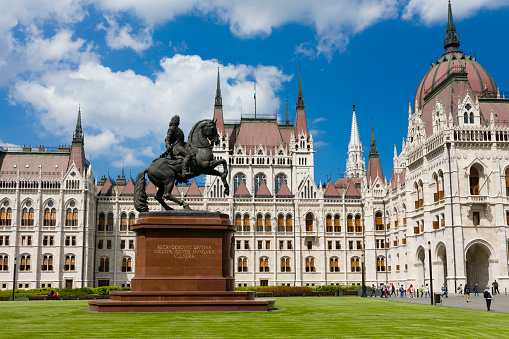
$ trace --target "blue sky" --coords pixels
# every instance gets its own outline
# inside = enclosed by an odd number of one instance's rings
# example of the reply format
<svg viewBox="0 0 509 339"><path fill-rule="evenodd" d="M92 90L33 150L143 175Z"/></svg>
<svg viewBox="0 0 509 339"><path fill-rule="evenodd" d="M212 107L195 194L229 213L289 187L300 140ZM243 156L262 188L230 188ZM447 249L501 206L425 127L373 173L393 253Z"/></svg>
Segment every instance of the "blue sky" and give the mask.
<svg viewBox="0 0 509 339"><path fill-rule="evenodd" d="M257 113L284 115L286 97L289 102L290 120L294 119L300 65L308 125L315 140L315 181L322 182L345 171L353 102L355 101L361 139L367 158L373 121L384 173L388 180L391 171L394 144L399 152L407 131L408 104L413 102L415 91L431 62L442 54L447 16L447 0L391 0L329 1L282 0L278 1L192 0L171 1L53 0L10 0L0 3L0 144L57 146L71 142L79 105L81 105L87 159L92 160L94 175L98 177L108 174L114 178L120 173L123 164L133 176L163 151L166 129L172 115L180 114L182 128L186 135L195 120L212 117L217 70L220 66L225 120L239 120L241 112L248 114L254 112L253 81L257 84ZM504 43L509 15L509 1L493 0L452 0L454 19L461 43L460 49L477 57L478 62L492 75L501 91L509 91L509 68L505 61L509 47Z"/></svg>

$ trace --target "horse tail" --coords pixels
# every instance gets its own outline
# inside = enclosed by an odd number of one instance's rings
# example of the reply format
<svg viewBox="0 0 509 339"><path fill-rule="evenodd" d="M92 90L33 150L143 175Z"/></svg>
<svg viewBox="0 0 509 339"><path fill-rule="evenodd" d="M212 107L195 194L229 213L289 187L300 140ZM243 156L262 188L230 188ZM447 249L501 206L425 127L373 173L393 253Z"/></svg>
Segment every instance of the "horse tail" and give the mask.
<svg viewBox="0 0 509 339"><path fill-rule="evenodd" d="M143 170L137 175L135 184L134 189L134 203L135 209L139 212L148 212L149 210L147 202L148 198L145 190L146 184L145 174L148 172L148 168Z"/></svg>

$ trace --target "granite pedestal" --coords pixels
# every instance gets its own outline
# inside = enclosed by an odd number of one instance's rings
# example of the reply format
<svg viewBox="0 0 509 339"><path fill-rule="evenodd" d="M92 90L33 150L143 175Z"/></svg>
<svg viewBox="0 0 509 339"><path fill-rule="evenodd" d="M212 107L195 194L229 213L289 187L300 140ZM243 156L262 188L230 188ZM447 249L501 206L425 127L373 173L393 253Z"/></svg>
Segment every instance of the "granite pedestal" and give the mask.
<svg viewBox="0 0 509 339"><path fill-rule="evenodd" d="M202 211L178 210L180 211L148 212L140 214L137 223L132 228L136 233L135 275L131 282L131 291L111 291L109 300L99 300L89 301L89 310L93 312L191 312L214 311L265 311L274 308L274 300L255 300L255 292L236 292L233 278L234 238L235 227L231 226L228 215Z"/></svg>

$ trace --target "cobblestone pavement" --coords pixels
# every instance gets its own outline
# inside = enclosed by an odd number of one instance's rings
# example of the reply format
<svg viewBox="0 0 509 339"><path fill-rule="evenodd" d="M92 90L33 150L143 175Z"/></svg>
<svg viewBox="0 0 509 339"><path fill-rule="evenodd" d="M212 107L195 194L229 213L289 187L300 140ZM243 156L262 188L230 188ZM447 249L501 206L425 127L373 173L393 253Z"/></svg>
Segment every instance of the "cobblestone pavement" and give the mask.
<svg viewBox="0 0 509 339"><path fill-rule="evenodd" d="M458 296L455 294L449 294L449 298L442 298L442 303L437 305L437 307L443 306L448 307L469 309L487 311L486 304L481 292L478 296L470 295L470 301L466 302L466 297L462 295ZM491 312L509 313L509 295L501 294L495 294L491 306ZM431 305L430 298L423 298L395 297L393 296L384 300L389 300L401 302L424 304Z"/></svg>

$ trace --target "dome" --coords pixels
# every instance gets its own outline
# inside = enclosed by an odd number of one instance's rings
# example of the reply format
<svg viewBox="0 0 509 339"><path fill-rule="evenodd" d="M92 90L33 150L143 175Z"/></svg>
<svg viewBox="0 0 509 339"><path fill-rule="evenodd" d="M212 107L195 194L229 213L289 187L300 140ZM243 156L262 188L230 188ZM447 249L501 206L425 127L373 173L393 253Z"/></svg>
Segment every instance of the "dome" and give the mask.
<svg viewBox="0 0 509 339"><path fill-rule="evenodd" d="M418 109L422 109L426 99L430 94L438 92L434 90L442 88L441 84L447 84L447 80L454 76L463 79L467 78L472 93L479 97L483 96L496 97L498 89L494 81L487 71L477 62L475 57L467 56L457 48L460 46L459 37L456 32L452 14L451 5L449 1L448 12L448 23L444 40L445 53L436 62L431 65L430 69L422 79L417 89L414 102Z"/></svg>

